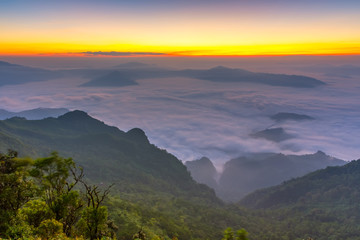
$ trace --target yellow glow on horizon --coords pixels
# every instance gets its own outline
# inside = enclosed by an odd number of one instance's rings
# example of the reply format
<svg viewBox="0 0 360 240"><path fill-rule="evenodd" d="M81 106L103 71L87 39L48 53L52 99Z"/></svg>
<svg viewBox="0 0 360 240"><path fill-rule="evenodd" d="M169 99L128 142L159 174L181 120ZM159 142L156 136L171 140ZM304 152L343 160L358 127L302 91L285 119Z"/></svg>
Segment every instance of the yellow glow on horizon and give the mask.
<svg viewBox="0 0 360 240"><path fill-rule="evenodd" d="M336 8L327 9L318 7L313 9L303 8L299 9L298 4L287 6L270 4L250 4L245 1L231 4L214 4L198 5L194 8L155 7L147 9L137 8L141 5L111 5L98 4L85 6L76 4L71 8L66 4L60 9L49 7L46 11L41 8L22 9L19 13L15 7L12 11L3 11L0 15L0 55L55 55L59 54L68 55L78 55L84 52L151 52L172 56L232 56L269 55L360 54L360 16L356 8L343 10Z"/></svg>
<svg viewBox="0 0 360 240"><path fill-rule="evenodd" d="M0 48L0 55L87 55L83 52L131 52L136 54L140 52L159 53L169 56L236 56L271 55L327 55L350 54L348 55L360 54L360 43L356 42L350 43L334 42L336 43L315 43L293 44L274 44L252 45L197 46L149 46L130 44L111 44L107 45L95 44L81 44L59 43L15 43L1 43Z"/></svg>

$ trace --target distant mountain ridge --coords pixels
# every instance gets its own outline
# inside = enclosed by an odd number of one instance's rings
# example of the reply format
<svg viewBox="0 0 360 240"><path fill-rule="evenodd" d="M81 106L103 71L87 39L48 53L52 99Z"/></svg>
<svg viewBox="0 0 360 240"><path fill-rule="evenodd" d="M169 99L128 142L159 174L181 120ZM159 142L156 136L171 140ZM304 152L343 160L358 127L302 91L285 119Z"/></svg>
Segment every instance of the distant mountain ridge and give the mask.
<svg viewBox="0 0 360 240"><path fill-rule="evenodd" d="M49 117L57 117L66 113L70 111L69 110L65 108L35 108L37 109L33 109L17 112L13 112L7 111L3 109L0 109L0 120L3 120L14 117L21 117L25 118L29 120L38 120L43 119Z"/></svg>
<svg viewBox="0 0 360 240"><path fill-rule="evenodd" d="M120 71L113 71L105 75L95 78L92 80L81 85L81 86L90 87L102 86L103 87L121 87L134 85L138 85L138 84L133 77L132 77L127 74L125 74Z"/></svg>
<svg viewBox="0 0 360 240"><path fill-rule="evenodd" d="M349 207L360 200L360 160L352 161L343 166L333 166L310 173L302 177L290 180L285 182L280 185L260 190L248 195L238 203L241 205L252 208L280 208L299 204L307 206L313 206L319 204L323 204L326 206L329 204L335 205L341 202Z"/></svg>
<svg viewBox="0 0 360 240"><path fill-rule="evenodd" d="M273 120L278 121L276 122L281 122L289 120L296 121L313 120L314 120L314 118L310 116L304 114L300 114L287 112L280 112L276 114L275 114L269 117Z"/></svg>
<svg viewBox="0 0 360 240"><path fill-rule="evenodd" d="M151 78L161 78L182 77L191 78L215 82L220 82L225 83L229 82L248 83L297 88L313 88L325 85L325 83L314 78L304 76L296 75L261 73L251 72L246 70L240 69L229 68L221 66L203 70L197 69L171 70L135 63L124 64L122 70L121 64L116 71L117 77L110 77L108 76L114 74L113 70L82 85L83 86L96 86L100 87L113 86L120 87L137 84L135 80Z"/></svg>
<svg viewBox="0 0 360 240"><path fill-rule="evenodd" d="M246 195L255 190L276 185L293 178L302 176L310 172L330 166L345 165L346 161L331 157L320 151L313 154L301 155L286 155L279 153L267 153L249 154L229 161L225 163L224 168L217 183L214 188L214 179L209 180L210 176L213 176L209 167L198 163L198 160L194 162L187 162L188 169L191 173L194 179L201 183L204 183L213 188L219 197L226 201L236 202ZM211 172L206 174L207 170Z"/></svg>
<svg viewBox="0 0 360 240"><path fill-rule="evenodd" d="M138 85L136 81L140 79L157 78L183 77L223 83L231 82L259 84L274 86L297 88L313 88L325 85L325 83L317 79L310 77L297 75L262 73L254 72L236 68L231 68L220 66L208 69L192 69L174 70L162 68L152 65L136 62L123 63L110 69L88 69L54 70L52 71L44 69L23 66L0 61L0 86L7 85L22 84L35 81L42 81L54 79L65 75L86 77L91 80L81 85L87 87L121 87L133 85Z"/></svg>
<svg viewBox="0 0 360 240"><path fill-rule="evenodd" d="M0 87L6 85L11 85L24 84L30 82L50 80L62 76L61 72L56 71L52 71L44 69L30 67L19 65L8 63L9 62L0 61Z"/></svg>
<svg viewBox="0 0 360 240"><path fill-rule="evenodd" d="M276 142L280 142L296 137L286 132L283 128L279 127L280 128L270 128L263 130L250 134L251 137L256 138L262 138L271 141Z"/></svg>
<svg viewBox="0 0 360 240"><path fill-rule="evenodd" d="M197 182L205 184L214 189L216 189L218 186L216 181L217 177L218 174L216 169L210 159L206 157L203 157L197 160L185 162L185 165L190 172L192 176Z"/></svg>

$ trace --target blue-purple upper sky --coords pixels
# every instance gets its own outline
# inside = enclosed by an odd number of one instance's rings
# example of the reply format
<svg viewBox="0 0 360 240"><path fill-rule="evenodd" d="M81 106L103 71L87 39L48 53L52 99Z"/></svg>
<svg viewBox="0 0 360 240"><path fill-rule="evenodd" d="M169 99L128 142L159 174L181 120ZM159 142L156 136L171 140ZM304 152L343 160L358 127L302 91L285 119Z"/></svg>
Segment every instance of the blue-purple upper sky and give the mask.
<svg viewBox="0 0 360 240"><path fill-rule="evenodd" d="M0 55L39 54L73 54L91 51L156 52L171 55L269 55L304 54L358 54L360 38L360 1L352 1L348 0L290 1L281 0L273 1L198 0L171 1L159 0L120 1L110 0L99 1L89 0L71 1L67 0L59 1L36 0L32 1L18 0L5 0L0 2L0 29L2 33L0 40Z"/></svg>

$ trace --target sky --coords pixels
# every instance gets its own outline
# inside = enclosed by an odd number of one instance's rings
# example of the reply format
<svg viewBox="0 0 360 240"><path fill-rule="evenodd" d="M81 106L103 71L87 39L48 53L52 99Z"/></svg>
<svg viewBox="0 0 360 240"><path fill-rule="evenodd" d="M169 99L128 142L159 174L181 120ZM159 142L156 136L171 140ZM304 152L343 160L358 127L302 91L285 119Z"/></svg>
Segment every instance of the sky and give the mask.
<svg viewBox="0 0 360 240"><path fill-rule="evenodd" d="M56 1L34 0L1 0L0 5L0 56L22 55L103 56L163 56L254 55L290 55L313 54L360 54L360 2L355 0L336 0L300 1L278 0L271 1L259 0L184 0L180 1L168 0L102 0Z"/></svg>

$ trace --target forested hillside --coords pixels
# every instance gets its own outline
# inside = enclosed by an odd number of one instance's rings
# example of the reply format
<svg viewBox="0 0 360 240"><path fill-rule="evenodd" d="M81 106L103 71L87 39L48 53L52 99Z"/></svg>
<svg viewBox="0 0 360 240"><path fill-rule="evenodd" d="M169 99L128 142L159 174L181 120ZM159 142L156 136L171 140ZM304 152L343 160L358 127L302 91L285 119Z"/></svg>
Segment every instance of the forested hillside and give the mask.
<svg viewBox="0 0 360 240"><path fill-rule="evenodd" d="M0 179L1 213L0 238L33 238L40 237L67 238L82 237L92 239L104 237L127 240L138 239L147 239L151 240L168 239L190 240L188 239L231 240L236 236L246 240L246 230L250 240L313 239L360 239L359 222L360 196L358 192L360 179L359 161L352 162L342 167L333 167L318 171L275 187L258 191L246 197L238 204L225 204L216 197L213 190L194 181L184 165L175 157L151 144L142 130L137 128L124 132L101 122L80 111L74 111L59 117L40 120L27 120L23 118L16 118L0 121L0 142L1 150ZM6 154L8 148L18 151L19 156L13 150ZM54 149L60 152L51 154Z"/></svg>
<svg viewBox="0 0 360 240"><path fill-rule="evenodd" d="M193 181L185 166L174 156L150 144L144 132L140 129L135 128L127 132L108 126L102 122L91 117L84 112L78 111L73 111L57 118L49 118L41 120L27 120L23 118L12 118L0 122L1 150L16 149L21 156L42 157L46 156L53 151L58 151L61 156L73 158L87 172L86 177L96 182L105 182L116 183L119 189L127 192L138 191L153 191L162 192L174 195L179 194L187 194L194 197L203 197L216 202L217 200L212 190Z"/></svg>
<svg viewBox="0 0 360 240"><path fill-rule="evenodd" d="M305 176L285 182L281 185L257 191L245 197L239 204L240 206L258 210L255 211L266 212L268 216L272 215L277 230L283 231L286 229L292 229L287 233L283 232L282 235L289 237L283 239L294 239L295 236L306 236L310 236L314 239L326 240L327 239L360 239L360 228L359 224L360 216L360 160L357 160L340 167L329 167L325 169L316 171Z"/></svg>

